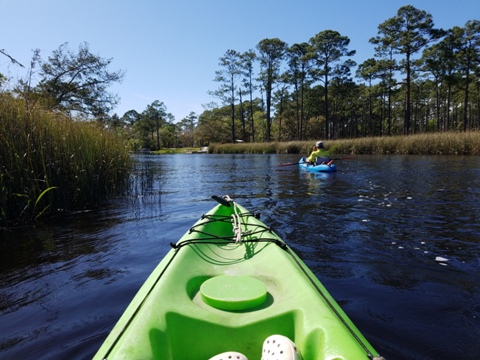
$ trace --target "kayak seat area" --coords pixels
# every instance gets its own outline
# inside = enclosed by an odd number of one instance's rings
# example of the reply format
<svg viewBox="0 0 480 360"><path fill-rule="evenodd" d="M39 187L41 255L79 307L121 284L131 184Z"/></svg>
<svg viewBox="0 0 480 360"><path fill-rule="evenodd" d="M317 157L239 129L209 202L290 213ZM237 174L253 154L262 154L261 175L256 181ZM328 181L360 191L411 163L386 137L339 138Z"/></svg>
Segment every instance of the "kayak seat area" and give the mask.
<svg viewBox="0 0 480 360"><path fill-rule="evenodd" d="M315 160L315 164L318 165L323 163L323 162L327 163L331 160L327 157L316 157Z"/></svg>
<svg viewBox="0 0 480 360"><path fill-rule="evenodd" d="M159 359L165 358L182 359L211 359L220 360L222 357L216 358L216 354L235 353L240 353L248 359L260 359L262 355L262 349L267 346L264 342L274 333L295 341L295 323L301 318L303 314L291 312L282 314L272 318L259 319L243 326L236 327L229 325L227 319L224 326L216 322L211 322L186 316L179 313L171 313L167 315L168 336L162 332L151 333L150 338L154 337L157 345L157 351L165 351L164 355L155 357ZM321 353L318 332L307 347L311 353L317 354ZM298 357L268 357L264 356L264 359L301 359ZM272 349L274 345L269 342L268 349ZM233 357L224 360L237 359ZM237 315L242 318L242 313Z"/></svg>

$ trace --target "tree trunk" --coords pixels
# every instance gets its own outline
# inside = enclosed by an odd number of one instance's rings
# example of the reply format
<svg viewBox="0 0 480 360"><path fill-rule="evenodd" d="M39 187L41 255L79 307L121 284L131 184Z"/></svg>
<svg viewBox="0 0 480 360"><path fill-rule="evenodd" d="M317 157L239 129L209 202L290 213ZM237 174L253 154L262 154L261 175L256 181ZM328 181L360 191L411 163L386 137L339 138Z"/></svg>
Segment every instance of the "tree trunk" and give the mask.
<svg viewBox="0 0 480 360"><path fill-rule="evenodd" d="M406 55L406 96L405 107L404 128L404 135L409 135L410 131L410 115L411 117L410 110L410 77L410 71L411 73L410 64L410 55L408 52Z"/></svg>

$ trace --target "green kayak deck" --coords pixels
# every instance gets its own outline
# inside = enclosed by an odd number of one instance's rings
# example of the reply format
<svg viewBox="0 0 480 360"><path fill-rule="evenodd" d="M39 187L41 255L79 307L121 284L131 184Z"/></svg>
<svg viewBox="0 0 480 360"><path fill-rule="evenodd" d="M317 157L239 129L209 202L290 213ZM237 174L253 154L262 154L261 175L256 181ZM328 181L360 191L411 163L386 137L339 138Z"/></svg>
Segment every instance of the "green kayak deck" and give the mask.
<svg viewBox="0 0 480 360"><path fill-rule="evenodd" d="M172 248L145 282L96 354L94 359L143 359L206 360L220 353L234 351L241 353L251 360L261 358L262 344L267 337L277 334L285 336L292 340L300 351L303 360L334 359L375 359L378 354L351 321L315 276L286 243L258 218L243 207L227 198L200 218Z"/></svg>

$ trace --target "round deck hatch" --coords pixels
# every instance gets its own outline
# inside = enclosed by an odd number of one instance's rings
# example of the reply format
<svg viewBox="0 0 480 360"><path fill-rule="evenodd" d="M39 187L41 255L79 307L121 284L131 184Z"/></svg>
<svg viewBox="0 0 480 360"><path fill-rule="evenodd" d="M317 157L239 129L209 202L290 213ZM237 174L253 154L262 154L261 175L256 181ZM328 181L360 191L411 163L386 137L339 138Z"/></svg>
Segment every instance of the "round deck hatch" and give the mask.
<svg viewBox="0 0 480 360"><path fill-rule="evenodd" d="M244 275L233 276L221 275L209 279L201 285L200 290L203 301L207 304L217 309L233 311L246 310L260 305L265 302L267 295L267 289L264 283L257 279Z"/></svg>

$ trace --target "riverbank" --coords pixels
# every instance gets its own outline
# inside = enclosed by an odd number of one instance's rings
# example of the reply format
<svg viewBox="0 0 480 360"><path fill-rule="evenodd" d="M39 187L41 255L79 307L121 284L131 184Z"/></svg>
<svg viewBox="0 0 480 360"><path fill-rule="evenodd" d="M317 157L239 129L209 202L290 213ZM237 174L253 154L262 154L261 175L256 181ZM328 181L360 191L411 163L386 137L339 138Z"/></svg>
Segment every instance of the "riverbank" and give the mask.
<svg viewBox="0 0 480 360"><path fill-rule="evenodd" d="M457 132L422 134L403 136L381 137L371 137L351 139L331 140L324 141L325 147L329 150L331 154L352 154L389 155L393 154L404 155L480 155L480 132L476 131L469 132ZM306 154L310 153L315 141L309 141L274 142L266 143L213 144L209 146L209 153L226 154L236 153L253 154Z"/></svg>

